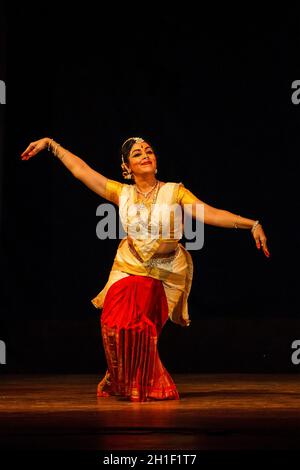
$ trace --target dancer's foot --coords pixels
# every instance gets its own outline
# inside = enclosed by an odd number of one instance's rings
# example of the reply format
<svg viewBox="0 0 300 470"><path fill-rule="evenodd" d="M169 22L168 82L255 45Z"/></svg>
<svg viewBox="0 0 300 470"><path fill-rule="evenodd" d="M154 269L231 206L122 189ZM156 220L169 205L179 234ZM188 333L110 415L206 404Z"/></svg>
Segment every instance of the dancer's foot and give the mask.
<svg viewBox="0 0 300 470"><path fill-rule="evenodd" d="M108 371L107 371L104 377L98 385L97 388L97 397L107 397L111 396L111 386L110 375Z"/></svg>

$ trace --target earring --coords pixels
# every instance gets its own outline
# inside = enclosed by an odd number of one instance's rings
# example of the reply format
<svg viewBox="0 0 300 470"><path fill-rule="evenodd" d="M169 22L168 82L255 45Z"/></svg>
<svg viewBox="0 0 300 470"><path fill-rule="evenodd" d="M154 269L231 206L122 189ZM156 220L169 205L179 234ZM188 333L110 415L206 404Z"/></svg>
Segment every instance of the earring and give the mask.
<svg viewBox="0 0 300 470"><path fill-rule="evenodd" d="M155 174L157 174L157 169L155 169Z"/></svg>
<svg viewBox="0 0 300 470"><path fill-rule="evenodd" d="M122 172L124 178L127 179L131 179L132 177L131 173L124 161L123 156L122 157L122 162L121 167L123 171Z"/></svg>
<svg viewBox="0 0 300 470"><path fill-rule="evenodd" d="M126 179L131 179L132 177L132 173L130 172L126 169L126 170L122 172L122 174L125 180Z"/></svg>

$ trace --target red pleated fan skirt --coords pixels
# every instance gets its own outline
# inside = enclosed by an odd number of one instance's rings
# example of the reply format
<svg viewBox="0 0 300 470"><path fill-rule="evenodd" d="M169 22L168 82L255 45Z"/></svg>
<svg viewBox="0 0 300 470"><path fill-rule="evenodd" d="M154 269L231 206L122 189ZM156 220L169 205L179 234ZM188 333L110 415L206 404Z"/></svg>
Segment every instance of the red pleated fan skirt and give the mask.
<svg viewBox="0 0 300 470"><path fill-rule="evenodd" d="M168 318L168 308L166 296L163 286L162 281L149 277L137 275L130 275L115 282L109 289L106 295L100 319L102 337L107 363L107 370L105 376L98 385L97 392L98 397L114 395L125 397L131 401L143 401L173 399L179 399L179 395L175 384L160 360L157 347L158 339L162 329Z"/></svg>

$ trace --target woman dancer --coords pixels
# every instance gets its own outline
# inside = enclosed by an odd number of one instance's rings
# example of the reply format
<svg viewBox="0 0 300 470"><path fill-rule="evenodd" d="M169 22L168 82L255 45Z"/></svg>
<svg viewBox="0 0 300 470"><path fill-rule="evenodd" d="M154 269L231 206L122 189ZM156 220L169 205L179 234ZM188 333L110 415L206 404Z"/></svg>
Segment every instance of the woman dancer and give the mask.
<svg viewBox="0 0 300 470"><path fill-rule="evenodd" d="M141 402L153 400L180 399L179 394L175 384L159 358L157 343L163 327L168 319L184 327L190 324L187 302L193 278L193 262L189 253L180 242L183 225L182 209L186 210L189 215L205 224L228 228L249 229L258 249L262 248L265 255L270 256L264 231L259 221L242 217L225 210L215 208L201 201L181 183L163 182L157 179L157 158L150 144L140 137L131 137L124 142L121 149L121 166L125 180L132 180L133 185L109 179L93 169L83 160L66 149L52 139L44 138L31 143L21 155L21 160L28 160L46 148L54 154L75 177L100 196L119 206L119 214L127 236L120 241L109 276L104 288L90 301L96 308L101 309L101 330L107 363L107 371L97 388L97 397L104 397L114 395L121 396L131 401Z"/></svg>

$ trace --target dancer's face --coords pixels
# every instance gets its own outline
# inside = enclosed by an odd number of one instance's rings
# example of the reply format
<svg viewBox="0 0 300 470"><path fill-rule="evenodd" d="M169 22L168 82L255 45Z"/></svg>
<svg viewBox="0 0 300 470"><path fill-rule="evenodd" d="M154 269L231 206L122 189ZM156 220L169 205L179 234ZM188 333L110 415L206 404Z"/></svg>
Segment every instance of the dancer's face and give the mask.
<svg viewBox="0 0 300 470"><path fill-rule="evenodd" d="M146 141L139 143L135 143L132 147L128 158L131 171L136 175L145 175L150 173L154 174L156 167L156 157L151 147Z"/></svg>

